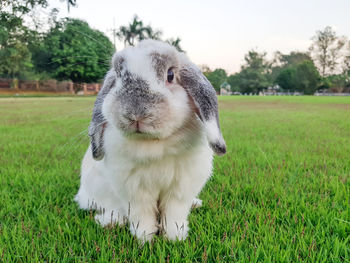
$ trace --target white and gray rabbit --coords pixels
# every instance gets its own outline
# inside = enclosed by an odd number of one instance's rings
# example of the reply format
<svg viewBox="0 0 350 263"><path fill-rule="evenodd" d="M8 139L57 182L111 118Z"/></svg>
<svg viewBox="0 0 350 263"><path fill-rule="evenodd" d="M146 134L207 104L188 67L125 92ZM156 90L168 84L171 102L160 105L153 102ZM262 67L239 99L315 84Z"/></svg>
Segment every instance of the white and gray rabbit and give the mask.
<svg viewBox="0 0 350 263"><path fill-rule="evenodd" d="M123 224L129 222L131 233L143 241L151 240L153 235L161 231L169 240L186 239L188 232L188 216L192 205L200 205L201 200L195 199L212 173L213 152L221 156L227 150L220 130L216 94L210 83L195 65L189 61L185 54L179 52L173 47L163 42L152 40L144 40L135 47L128 47L113 56L111 69L107 74L102 88L97 96L89 129L91 143L82 162L80 188L75 198L81 209L97 209L96 221L103 226L110 224Z"/></svg>

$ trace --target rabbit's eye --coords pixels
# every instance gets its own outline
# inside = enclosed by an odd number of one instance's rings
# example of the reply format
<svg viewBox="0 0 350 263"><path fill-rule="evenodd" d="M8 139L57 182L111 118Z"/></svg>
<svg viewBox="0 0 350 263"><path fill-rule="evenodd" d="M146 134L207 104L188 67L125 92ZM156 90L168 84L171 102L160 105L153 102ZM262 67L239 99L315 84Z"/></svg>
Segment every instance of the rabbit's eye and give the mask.
<svg viewBox="0 0 350 263"><path fill-rule="evenodd" d="M174 73L172 68L170 68L167 73L167 81L168 83L172 83L172 82L174 78Z"/></svg>

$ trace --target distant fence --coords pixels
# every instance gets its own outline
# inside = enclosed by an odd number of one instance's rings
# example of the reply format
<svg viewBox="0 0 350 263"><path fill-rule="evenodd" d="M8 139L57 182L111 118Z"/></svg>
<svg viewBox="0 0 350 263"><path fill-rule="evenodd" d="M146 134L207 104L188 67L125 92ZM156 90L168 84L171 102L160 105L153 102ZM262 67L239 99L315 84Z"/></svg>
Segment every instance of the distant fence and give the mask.
<svg viewBox="0 0 350 263"><path fill-rule="evenodd" d="M234 92L230 92L224 91L226 92L222 92L219 94L217 95L234 95L253 96L257 96L255 95L264 96L300 96L304 95L303 93L299 92L270 92L262 91L258 93L246 93ZM350 92L316 92L312 95L317 96L350 96Z"/></svg>
<svg viewBox="0 0 350 263"><path fill-rule="evenodd" d="M260 92L259 95L262 96L269 96L273 95L278 96L300 96L304 94L300 92L274 92L268 91L266 92Z"/></svg>
<svg viewBox="0 0 350 263"><path fill-rule="evenodd" d="M350 96L350 93L317 93L317 92L313 95L318 96Z"/></svg>
<svg viewBox="0 0 350 263"><path fill-rule="evenodd" d="M45 92L62 93L66 93L86 95L90 95L97 94L100 89L102 85L101 83L74 83L70 81L45 80L41 81L36 80L36 81L21 80L13 79L6 79L0 78L0 92L7 92L11 93L22 92Z"/></svg>

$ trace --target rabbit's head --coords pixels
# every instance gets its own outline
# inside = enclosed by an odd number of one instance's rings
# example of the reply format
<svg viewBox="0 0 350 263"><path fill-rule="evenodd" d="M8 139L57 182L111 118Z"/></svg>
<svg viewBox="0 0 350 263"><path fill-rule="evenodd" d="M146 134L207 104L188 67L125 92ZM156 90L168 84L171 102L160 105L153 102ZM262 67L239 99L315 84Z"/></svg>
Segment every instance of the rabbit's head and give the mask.
<svg viewBox="0 0 350 263"><path fill-rule="evenodd" d="M179 52L173 47L163 42L152 40L145 40L135 47L130 47L118 52L113 56L111 69L106 76L104 84L97 97L89 130L94 158L98 160L103 158L104 154L103 143L104 130L106 123L113 126L131 139L163 139L170 136L183 127L188 122L190 117L196 113L202 122L210 145L215 153L221 155L226 152L226 146L220 130L219 124L216 93L210 83L195 65L190 62L185 54Z"/></svg>

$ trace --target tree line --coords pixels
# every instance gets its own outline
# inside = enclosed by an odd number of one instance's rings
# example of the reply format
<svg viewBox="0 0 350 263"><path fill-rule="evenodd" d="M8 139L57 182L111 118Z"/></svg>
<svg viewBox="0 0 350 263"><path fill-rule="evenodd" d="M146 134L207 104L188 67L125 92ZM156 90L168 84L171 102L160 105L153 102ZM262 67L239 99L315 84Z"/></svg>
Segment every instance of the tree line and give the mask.
<svg viewBox="0 0 350 263"><path fill-rule="evenodd" d="M219 93L221 88L228 89L232 92L238 92L248 94L252 93L256 94L271 87L283 92L300 92L306 94L314 94L315 91L331 91L335 92L350 91L350 42L345 36L338 36L332 28L328 26L322 30L317 31L312 38L312 43L308 51L303 52L297 51L293 51L287 54L276 51L272 60L268 60L266 52L259 52L255 50L251 50L244 56L244 63L238 73L228 75L224 69L218 69L212 70L206 66L202 66L202 70Z"/></svg>
<svg viewBox="0 0 350 263"><path fill-rule="evenodd" d="M71 80L75 82L96 82L101 80L108 69L111 56L115 51L115 46L105 34L92 28L84 21L78 19L68 18L58 19L59 10L55 9L50 10L44 18L38 19L38 12L47 11L48 4L46 0L10 0L0 2L0 77L7 78L35 79L52 78L59 80ZM220 68L212 70L207 66L202 66L202 70L217 91L223 88L233 92L246 93L257 93L270 87L284 91L292 92L297 91L307 94L312 94L317 90L343 91L350 88L350 43L345 36L338 36L331 26L316 32L309 50L304 52L294 51L284 55L280 51L275 52L273 59L267 59L267 53L251 50L244 56L244 63L237 73L228 75L225 70ZM131 46L146 38L161 39L162 32L147 25L135 15L130 23L113 32L126 46ZM164 40L176 47L179 51L183 51L180 37ZM76 0L66 0L68 9L76 5Z"/></svg>
<svg viewBox="0 0 350 263"><path fill-rule="evenodd" d="M0 23L0 77L6 78L33 79L53 78L59 80L70 80L76 83L82 82L91 83L100 81L110 67L110 59L115 50L115 46L105 34L98 30L92 29L87 22L78 19L68 18L58 19L59 10L53 9L42 18L38 19L48 5L47 0L12 0L5 2L1 2ZM162 31L154 29L150 25L146 25L135 15L129 24L121 27L113 33L127 46L133 46L139 41L149 38L156 39L161 39ZM179 51L183 51L180 45L180 37L164 40L176 47ZM68 8L76 5L76 0L66 0Z"/></svg>

